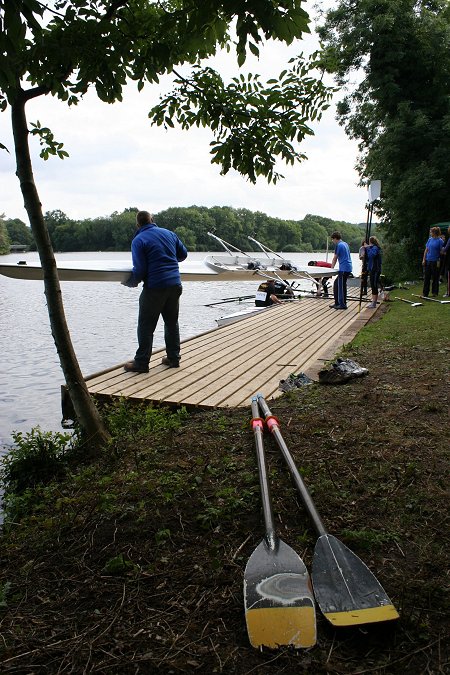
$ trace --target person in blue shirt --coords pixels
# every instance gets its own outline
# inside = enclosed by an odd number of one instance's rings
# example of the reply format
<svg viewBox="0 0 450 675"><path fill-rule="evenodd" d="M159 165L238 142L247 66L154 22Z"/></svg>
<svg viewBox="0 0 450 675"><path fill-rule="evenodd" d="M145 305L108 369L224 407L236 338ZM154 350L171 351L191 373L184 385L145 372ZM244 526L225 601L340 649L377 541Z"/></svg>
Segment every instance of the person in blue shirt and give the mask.
<svg viewBox="0 0 450 675"><path fill-rule="evenodd" d="M427 241L423 257L422 264L424 268L424 273L423 296L428 297L430 289L430 282L433 297L437 297L439 292L439 264L441 252L444 244L440 236L441 234L439 227L432 227L430 231L430 237Z"/></svg>
<svg viewBox="0 0 450 675"><path fill-rule="evenodd" d="M367 307L372 309L377 307L379 281L380 281L382 262L382 254L380 245L376 237L370 236L368 244L365 244L365 250L367 258L367 269L369 274L372 296L372 302Z"/></svg>
<svg viewBox="0 0 450 675"><path fill-rule="evenodd" d="M171 368L179 367L180 357L180 337L178 320L179 312L179 299L182 293L179 263L187 258L187 249L174 232L157 226L149 212L140 210L136 216L137 232L133 238L131 247L133 267L131 277L123 284L130 287L136 287L140 282L144 282L139 301L139 309L137 333L138 347L133 361L125 363L124 369L129 372L145 373L149 371L149 363L152 353L153 337L159 317L162 316L164 323L164 336L167 356L162 359L163 364Z"/></svg>
<svg viewBox="0 0 450 675"><path fill-rule="evenodd" d="M329 307L338 310L342 310L347 309L347 282L348 278L352 272L352 262L350 254L350 250L348 244L342 240L341 233L337 231L332 233L331 240L335 247L335 253L331 265L334 269L336 262L339 262L339 270L335 280L333 288L334 294L334 304Z"/></svg>

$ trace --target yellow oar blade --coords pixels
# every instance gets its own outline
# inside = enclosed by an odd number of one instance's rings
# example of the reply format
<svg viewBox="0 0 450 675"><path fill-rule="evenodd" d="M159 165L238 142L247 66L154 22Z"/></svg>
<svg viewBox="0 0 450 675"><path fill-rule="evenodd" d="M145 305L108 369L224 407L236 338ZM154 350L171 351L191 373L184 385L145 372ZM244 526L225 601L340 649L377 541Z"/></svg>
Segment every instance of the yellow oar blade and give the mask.
<svg viewBox="0 0 450 675"><path fill-rule="evenodd" d="M282 645L288 645L297 648L306 648L314 646L316 642L315 619L314 607L308 606L303 607L274 607L249 610L246 614L247 630L251 644L255 647L264 646L275 649Z"/></svg>
<svg viewBox="0 0 450 675"><path fill-rule="evenodd" d="M362 560L342 543L332 535L324 534L317 541L314 553L312 568L312 579L316 601L325 617L335 626L348 626L387 621L400 618L397 611L381 585Z"/></svg>
<svg viewBox="0 0 450 675"><path fill-rule="evenodd" d="M309 574L303 562L294 550L281 540L277 539L275 548L269 547L265 539L261 542L248 560L244 575L244 594L246 625L250 642L254 647L265 646L271 648L288 645L298 648L312 647L316 642L316 623L315 606Z"/></svg>
<svg viewBox="0 0 450 675"><path fill-rule="evenodd" d="M324 613L324 615L334 626L347 626L380 622L397 619L399 618L399 614L392 604L382 605L382 606L364 609L349 611L329 613Z"/></svg>

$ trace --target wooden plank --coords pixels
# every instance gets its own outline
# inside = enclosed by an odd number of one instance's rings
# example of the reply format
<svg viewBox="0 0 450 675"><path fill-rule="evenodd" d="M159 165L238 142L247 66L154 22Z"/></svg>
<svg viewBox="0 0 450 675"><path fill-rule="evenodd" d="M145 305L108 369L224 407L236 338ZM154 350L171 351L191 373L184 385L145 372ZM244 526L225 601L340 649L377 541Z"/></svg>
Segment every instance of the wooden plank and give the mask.
<svg viewBox="0 0 450 675"><path fill-rule="evenodd" d="M278 382L290 373L306 369L307 364L317 361L318 355L326 352L328 345L355 333L371 317L358 315L356 303L344 312L330 311L327 302L307 297L298 302L288 303L275 307L271 310L188 339L182 343L182 361L180 369L168 369L160 364L162 349L153 354L149 374L126 373L123 369L123 364L86 378L89 390L93 394L107 399L122 396L134 399L206 407L247 405L250 397L262 389L267 397L279 395Z"/></svg>

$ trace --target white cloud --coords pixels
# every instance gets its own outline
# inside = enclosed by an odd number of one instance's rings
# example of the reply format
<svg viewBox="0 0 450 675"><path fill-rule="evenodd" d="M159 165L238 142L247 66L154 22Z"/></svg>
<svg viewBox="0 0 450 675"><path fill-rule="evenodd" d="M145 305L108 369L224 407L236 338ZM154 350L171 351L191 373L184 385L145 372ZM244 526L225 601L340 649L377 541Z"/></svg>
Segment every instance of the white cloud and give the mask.
<svg viewBox="0 0 450 675"><path fill-rule="evenodd" d="M334 108L330 108L315 128L316 135L301 145L309 160L294 167L279 166L286 178L274 187L261 179L255 187L233 171L221 178L218 166L210 164L209 145L212 135L205 129L194 129L184 132L177 129L167 131L151 126L147 117L148 111L157 101L162 88L148 87L140 94L131 85L126 91L123 104L103 105L91 91L78 106L71 108L49 97L30 102L27 112L29 122L38 120L51 128L57 140L63 142L71 157L63 161L53 158L44 163L38 156L39 148L36 139L32 139L35 178L44 212L59 208L71 218L84 218L101 216L133 206L157 212L171 206L206 205L226 205L262 211L276 217L298 219L309 213L355 222L365 220L364 207L367 195L366 190L357 187L358 177L354 169L357 152L356 144L346 138L344 130L334 120ZM9 113L0 114L0 140L10 148L11 155L0 151L0 213L27 221L15 169ZM248 69L265 77L278 74L291 55L316 48L316 37L308 36L305 40L290 48L272 44L267 47L261 60L249 63ZM221 70L230 76L235 72L234 61L220 56Z"/></svg>

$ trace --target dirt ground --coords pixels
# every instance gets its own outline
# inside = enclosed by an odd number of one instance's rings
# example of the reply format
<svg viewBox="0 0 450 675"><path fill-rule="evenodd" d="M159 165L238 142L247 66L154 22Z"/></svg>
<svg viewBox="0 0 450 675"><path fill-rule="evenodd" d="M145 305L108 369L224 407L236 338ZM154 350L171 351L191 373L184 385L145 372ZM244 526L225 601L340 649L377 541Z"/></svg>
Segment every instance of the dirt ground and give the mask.
<svg viewBox="0 0 450 675"><path fill-rule="evenodd" d="M340 539L365 562L383 586L399 612L400 620L337 630L317 610L318 644L309 650L251 648L247 637L243 601L243 575L247 560L264 535L253 435L249 425L250 409L203 411L190 415L178 430L139 440L129 438L106 459L85 466L63 484L44 493L44 500L31 517L5 534L0 560L2 584L9 583L0 608L0 660L2 673L226 673L244 675L252 673L386 675L448 673L448 604L445 596L448 567L448 405L445 364L450 354L445 336L438 345L408 349L396 343L356 347L347 354L369 369L369 375L340 386L310 385L268 403L279 419L283 436L303 476L328 531ZM303 509L273 439L267 436L265 442L278 535L297 551L309 569L317 537Z"/></svg>

